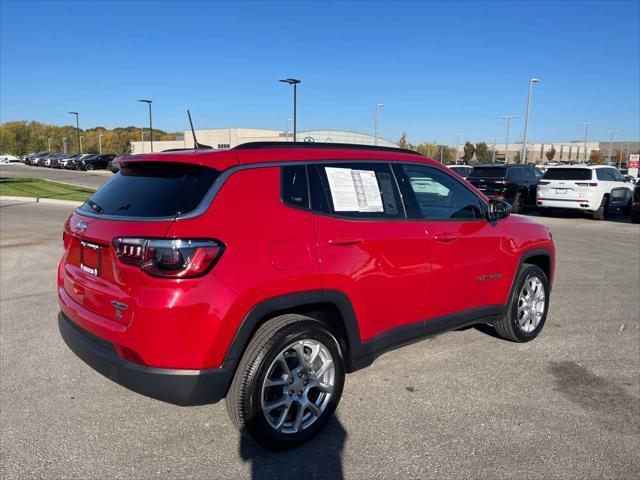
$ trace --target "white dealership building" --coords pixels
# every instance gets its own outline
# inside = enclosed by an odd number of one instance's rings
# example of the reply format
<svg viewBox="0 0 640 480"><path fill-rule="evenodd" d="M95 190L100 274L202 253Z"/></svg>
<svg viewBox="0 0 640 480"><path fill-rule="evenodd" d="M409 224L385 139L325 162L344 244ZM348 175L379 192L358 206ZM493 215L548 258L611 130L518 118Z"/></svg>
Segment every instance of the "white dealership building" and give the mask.
<svg viewBox="0 0 640 480"><path fill-rule="evenodd" d="M198 143L210 146L215 149L228 149L244 143L262 141L284 142L293 141L293 133L281 130L273 130L242 128L216 128L218 129L195 130ZM297 132L297 141L312 142L324 142L375 145L398 148L397 144L380 137L376 138L372 135L364 133L336 130L311 130ZM154 141L153 147L155 152L171 149L188 148L193 148L194 144L191 131L185 131L183 136L173 141ZM146 138L144 142L131 142L133 154L148 153L152 150L150 143Z"/></svg>

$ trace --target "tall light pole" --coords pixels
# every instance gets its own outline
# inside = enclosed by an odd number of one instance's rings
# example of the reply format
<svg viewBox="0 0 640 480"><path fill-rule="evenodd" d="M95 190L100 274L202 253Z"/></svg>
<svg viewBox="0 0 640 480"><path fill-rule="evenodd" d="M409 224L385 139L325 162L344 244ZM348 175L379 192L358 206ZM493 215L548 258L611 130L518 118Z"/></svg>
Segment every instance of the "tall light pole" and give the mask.
<svg viewBox="0 0 640 480"><path fill-rule="evenodd" d="M457 136L456 137L456 145L455 162L456 166L458 163L459 155L458 151L459 147L459 137L464 134L462 133L454 133L453 135Z"/></svg>
<svg viewBox="0 0 640 480"><path fill-rule="evenodd" d="M522 149L521 154L520 163L526 163L526 149L527 143L528 123L531 105L532 87L534 83L539 83L541 80L534 78L529 78L528 94L527 107L526 111L524 129Z"/></svg>
<svg viewBox="0 0 640 480"><path fill-rule="evenodd" d="M495 163L496 147L496 139L494 136L493 140L492 149L492 163Z"/></svg>
<svg viewBox="0 0 640 480"><path fill-rule="evenodd" d="M383 104L379 103L376 103L375 116L374 137L374 145L378 146L378 135L379 115L379 111L382 106L383 108Z"/></svg>
<svg viewBox="0 0 640 480"><path fill-rule="evenodd" d="M76 116L77 131L78 145L79 149L79 153L82 154L82 148L80 136L79 121L79 113L77 112L68 112L68 113Z"/></svg>
<svg viewBox="0 0 640 480"><path fill-rule="evenodd" d="M48 153L51 153L51 147L52 139L50 138L48 138Z"/></svg>
<svg viewBox="0 0 640 480"><path fill-rule="evenodd" d="M80 140L80 153L82 153L83 138L81 135Z"/></svg>
<svg viewBox="0 0 640 480"><path fill-rule="evenodd" d="M506 138L505 151L505 164L508 164L509 162L508 156L509 152L509 142L510 122L511 120L520 117L513 115L504 115L506 116L502 116L499 118L507 120ZM522 162L522 157L521 160Z"/></svg>
<svg viewBox="0 0 640 480"><path fill-rule="evenodd" d="M610 164L614 163L612 161L612 148L614 133L616 133L615 131L611 130L609 130L610 138L608 152L608 163Z"/></svg>
<svg viewBox="0 0 640 480"><path fill-rule="evenodd" d="M283 79L278 81L292 85L293 85L293 141L296 142L297 140L297 84L301 83L302 80L291 78Z"/></svg>
<svg viewBox="0 0 640 480"><path fill-rule="evenodd" d="M142 151L143 155L145 153L144 142L144 133L146 132L142 131L141 132L141 137Z"/></svg>
<svg viewBox="0 0 640 480"><path fill-rule="evenodd" d="M588 132L589 126L593 124L592 122L582 122L578 124L580 125L584 125L585 129L584 142L584 151L583 158L586 164L587 156L587 142Z"/></svg>
<svg viewBox="0 0 640 480"><path fill-rule="evenodd" d="M440 163L443 164L443 157L444 145L441 145L440 154Z"/></svg>
<svg viewBox="0 0 640 480"><path fill-rule="evenodd" d="M65 137L63 137L63 153L67 153L67 138Z"/></svg>
<svg viewBox="0 0 640 480"><path fill-rule="evenodd" d="M98 136L99 144L99 154L102 154L102 149L101 140L103 136L103 134L99 134Z"/></svg>
<svg viewBox="0 0 640 480"><path fill-rule="evenodd" d="M151 108L152 100L145 99L141 99L137 101L140 102L148 104L149 118L149 125L150 147L150 151L153 152L153 145L152 124L152 110Z"/></svg>

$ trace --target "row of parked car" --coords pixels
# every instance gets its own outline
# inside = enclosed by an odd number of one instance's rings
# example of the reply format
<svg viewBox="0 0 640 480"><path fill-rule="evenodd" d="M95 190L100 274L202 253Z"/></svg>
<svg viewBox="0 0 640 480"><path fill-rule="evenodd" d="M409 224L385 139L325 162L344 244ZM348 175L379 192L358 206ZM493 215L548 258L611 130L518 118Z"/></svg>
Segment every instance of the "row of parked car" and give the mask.
<svg viewBox="0 0 640 480"><path fill-rule="evenodd" d="M490 198L503 200L511 204L513 213L523 213L530 209L536 208L544 215L552 215L555 210L577 210L587 212L596 220L605 220L613 213L631 213L631 222L640 223L640 184L636 185L637 179L628 175L624 176L618 169L612 166L579 164L548 167L545 172L535 165L506 164L477 165L479 166L453 165L449 167Z"/></svg>
<svg viewBox="0 0 640 480"><path fill-rule="evenodd" d="M27 165L53 168L88 171L102 169L109 169L113 171L112 162L117 156L113 154L102 154L88 153L84 154L39 152L35 154L24 156L24 163Z"/></svg>

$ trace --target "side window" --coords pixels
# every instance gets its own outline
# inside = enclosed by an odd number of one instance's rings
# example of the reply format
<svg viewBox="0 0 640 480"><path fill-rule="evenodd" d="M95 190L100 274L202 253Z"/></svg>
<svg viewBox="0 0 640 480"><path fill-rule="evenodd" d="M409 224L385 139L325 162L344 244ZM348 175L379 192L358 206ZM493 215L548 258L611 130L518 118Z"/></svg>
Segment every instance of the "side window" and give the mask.
<svg viewBox="0 0 640 480"><path fill-rule="evenodd" d="M309 208L309 192L305 165L293 165L291 166L285 166L281 168L281 198L284 203L296 207Z"/></svg>
<svg viewBox="0 0 640 480"><path fill-rule="evenodd" d="M407 214L413 218L425 218L433 220L466 220L485 219L480 198L458 180L434 167L404 164L396 167L397 177L402 189Z"/></svg>
<svg viewBox="0 0 640 480"><path fill-rule="evenodd" d="M609 179L606 173L606 169L598 168L600 169L596 169L597 179L600 180L605 181L609 181Z"/></svg>
<svg viewBox="0 0 640 480"><path fill-rule="evenodd" d="M523 180L522 172L522 168L511 168L509 169L508 170L508 177L511 181L512 180L518 181Z"/></svg>
<svg viewBox="0 0 640 480"><path fill-rule="evenodd" d="M389 165L384 163L349 162L351 163L324 163L309 166L312 195L312 205L314 210L335 215L358 218L404 218L401 200Z"/></svg>
<svg viewBox="0 0 640 480"><path fill-rule="evenodd" d="M610 169L612 174L615 179L615 181L622 182L624 182L624 178L620 172L616 169Z"/></svg>

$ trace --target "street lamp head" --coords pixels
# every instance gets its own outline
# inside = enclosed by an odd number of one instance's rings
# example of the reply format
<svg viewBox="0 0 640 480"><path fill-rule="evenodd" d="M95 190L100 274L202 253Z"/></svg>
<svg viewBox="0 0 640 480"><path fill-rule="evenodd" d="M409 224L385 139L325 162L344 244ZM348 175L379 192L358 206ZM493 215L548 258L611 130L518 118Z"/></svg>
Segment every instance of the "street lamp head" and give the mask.
<svg viewBox="0 0 640 480"><path fill-rule="evenodd" d="M138 101L138 102L142 102L144 103L151 104L152 102L152 100L145 99L141 99L139 100Z"/></svg>
<svg viewBox="0 0 640 480"><path fill-rule="evenodd" d="M293 85L301 83L301 80L292 78L286 78L288 79L283 79L279 80L280 82L287 83Z"/></svg>
<svg viewBox="0 0 640 480"><path fill-rule="evenodd" d="M67 112L70 114L79 115L79 113L77 112Z"/></svg>
<svg viewBox="0 0 640 480"><path fill-rule="evenodd" d="M531 78L530 81L532 83L537 83L541 82L541 80L536 78Z"/></svg>
<svg viewBox="0 0 640 480"><path fill-rule="evenodd" d="M377 107L382 107L385 105L381 103L377 103L376 106Z"/></svg>

